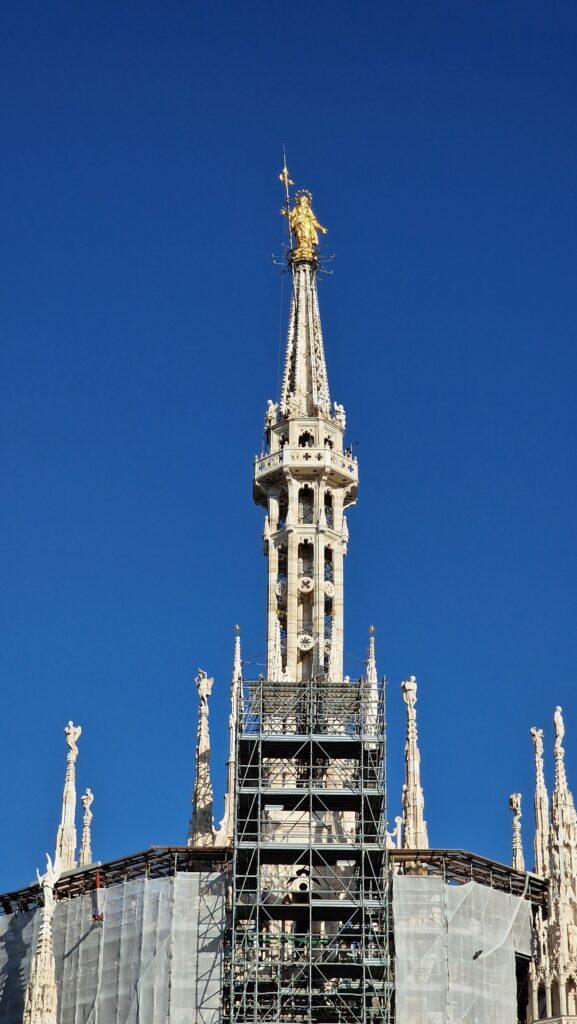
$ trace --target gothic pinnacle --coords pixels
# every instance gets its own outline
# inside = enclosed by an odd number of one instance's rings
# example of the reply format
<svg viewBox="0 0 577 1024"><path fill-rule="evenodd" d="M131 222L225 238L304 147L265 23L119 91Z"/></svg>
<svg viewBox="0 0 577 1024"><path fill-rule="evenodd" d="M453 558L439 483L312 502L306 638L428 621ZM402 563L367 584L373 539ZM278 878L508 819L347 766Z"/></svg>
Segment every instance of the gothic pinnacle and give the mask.
<svg viewBox="0 0 577 1024"><path fill-rule="evenodd" d="M537 874L543 877L547 876L549 872L549 800L544 776L543 755L543 730L533 726L530 731L534 747L535 767L534 813L535 821L534 848L534 869Z"/></svg>
<svg viewBox="0 0 577 1024"><path fill-rule="evenodd" d="M195 682L199 697L198 725L195 764L195 780L193 789L192 812L190 821L188 841L188 846L205 846L212 845L214 841L213 812L213 791L211 782L209 716L208 699L211 694L214 681L204 670L199 669Z"/></svg>
<svg viewBox="0 0 577 1024"><path fill-rule="evenodd" d="M405 784L403 788L403 849L427 849L429 845L427 825L424 816L424 798L420 776L420 756L415 705L417 701L417 682L415 676L410 676L408 681L402 681L403 698L407 708L407 733L405 747Z"/></svg>
<svg viewBox="0 0 577 1024"><path fill-rule="evenodd" d="M77 742L82 732L81 726L75 726L71 720L64 729L68 748L66 769L62 803L61 819L57 834L56 845L56 857L59 861L61 872L76 868L76 844L77 840L75 823L76 809L75 767L78 754Z"/></svg>
<svg viewBox="0 0 577 1024"><path fill-rule="evenodd" d="M23 1019L23 1024L58 1024L58 1001L53 943L53 922L55 907L55 899L54 890L62 869L58 853L53 862L47 853L47 869L42 877L37 870L38 883L42 889L44 902L41 910L40 926L35 950L32 959L28 984L26 989Z"/></svg>
<svg viewBox="0 0 577 1024"><path fill-rule="evenodd" d="M525 866L522 840L521 823L522 812L521 809L521 793L512 793L509 798L509 807L513 814L512 866L515 870L524 871Z"/></svg>

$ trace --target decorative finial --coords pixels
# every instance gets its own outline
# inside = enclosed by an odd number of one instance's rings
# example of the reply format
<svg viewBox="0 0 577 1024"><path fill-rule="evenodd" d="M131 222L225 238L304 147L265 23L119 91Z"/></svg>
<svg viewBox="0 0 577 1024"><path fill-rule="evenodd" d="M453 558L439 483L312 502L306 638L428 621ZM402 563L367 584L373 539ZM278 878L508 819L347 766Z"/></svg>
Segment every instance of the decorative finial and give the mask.
<svg viewBox="0 0 577 1024"><path fill-rule="evenodd" d="M283 146L283 156L284 162L282 171L279 175L279 179L285 186L287 190L290 185L294 185L294 181L290 180L289 172L286 163L286 155Z"/></svg>
<svg viewBox="0 0 577 1024"><path fill-rule="evenodd" d="M84 811L83 822L83 827L79 862L80 866L89 866L92 862L91 837L91 823L93 818L93 814L91 808L94 798L92 791L88 787L81 798L81 803Z"/></svg>
<svg viewBox="0 0 577 1024"><path fill-rule="evenodd" d="M513 852L512 865L515 870L524 871L525 867L521 829L521 819L522 815L521 806L521 793L514 793L509 796L509 807L513 814L513 839L512 848Z"/></svg>

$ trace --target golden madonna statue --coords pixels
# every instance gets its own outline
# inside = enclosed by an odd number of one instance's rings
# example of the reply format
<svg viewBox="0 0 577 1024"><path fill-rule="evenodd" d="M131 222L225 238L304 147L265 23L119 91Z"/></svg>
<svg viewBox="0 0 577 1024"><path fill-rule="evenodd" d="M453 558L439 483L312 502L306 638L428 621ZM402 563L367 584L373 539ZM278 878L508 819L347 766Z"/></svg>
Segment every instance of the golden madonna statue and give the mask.
<svg viewBox="0 0 577 1024"><path fill-rule="evenodd" d="M288 216L290 228L296 238L296 245L291 254L291 260L308 259L315 259L318 242L318 231L325 235L328 230L319 223L312 209L310 193L304 191L297 194L295 205L291 210L284 208L280 211L284 216Z"/></svg>

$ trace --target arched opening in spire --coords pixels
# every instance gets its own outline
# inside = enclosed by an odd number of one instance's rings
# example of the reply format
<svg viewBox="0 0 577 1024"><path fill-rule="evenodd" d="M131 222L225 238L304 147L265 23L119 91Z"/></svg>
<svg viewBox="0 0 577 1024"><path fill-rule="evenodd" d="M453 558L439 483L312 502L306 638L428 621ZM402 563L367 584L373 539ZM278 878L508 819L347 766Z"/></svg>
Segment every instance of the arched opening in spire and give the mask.
<svg viewBox="0 0 577 1024"><path fill-rule="evenodd" d="M298 442L299 447L308 448L314 447L315 441L314 435L310 431L306 430L300 434Z"/></svg>
<svg viewBox="0 0 577 1024"><path fill-rule="evenodd" d="M308 541L304 541L299 544L298 549L298 571L299 577L307 577L312 578L314 574L314 552L313 545Z"/></svg>
<svg viewBox="0 0 577 1024"><path fill-rule="evenodd" d="M552 1015L554 1018L560 1016L560 995L559 984L556 978L551 983L551 1001Z"/></svg>
<svg viewBox="0 0 577 1024"><path fill-rule="evenodd" d="M327 488L324 494L324 506L326 523L329 528L333 528L334 522L333 496L331 491Z"/></svg>
<svg viewBox="0 0 577 1024"><path fill-rule="evenodd" d="M314 515L314 493L312 488L307 484L299 489L298 496L298 520L300 524L312 524Z"/></svg>
<svg viewBox="0 0 577 1024"><path fill-rule="evenodd" d="M278 516L277 529L281 531L285 527L287 518L289 505L288 496L288 490L284 488L279 492L278 503Z"/></svg>
<svg viewBox="0 0 577 1024"><path fill-rule="evenodd" d="M545 1019L547 1015L547 1007L546 988L544 983L540 982L538 986L537 995L538 1019L541 1020Z"/></svg>

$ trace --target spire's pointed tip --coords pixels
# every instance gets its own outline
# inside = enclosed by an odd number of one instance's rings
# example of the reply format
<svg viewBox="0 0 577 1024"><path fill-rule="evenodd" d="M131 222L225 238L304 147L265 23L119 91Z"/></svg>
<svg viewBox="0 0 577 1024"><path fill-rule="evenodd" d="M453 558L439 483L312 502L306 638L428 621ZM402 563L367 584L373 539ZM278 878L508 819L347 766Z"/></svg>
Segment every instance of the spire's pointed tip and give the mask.
<svg viewBox="0 0 577 1024"><path fill-rule="evenodd" d="M238 682L238 681L242 680L242 668L241 645L240 627L237 623L234 628L234 648L233 671L233 680Z"/></svg>

